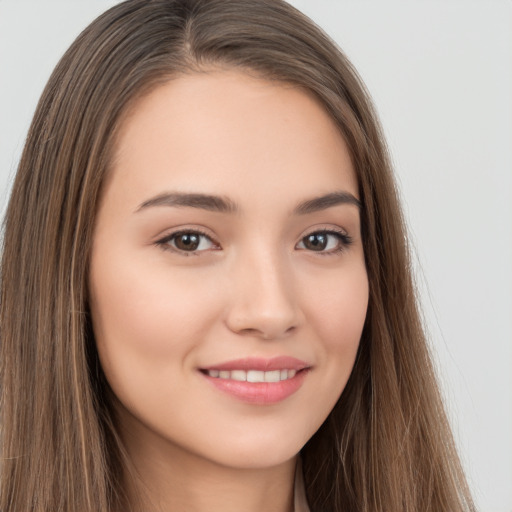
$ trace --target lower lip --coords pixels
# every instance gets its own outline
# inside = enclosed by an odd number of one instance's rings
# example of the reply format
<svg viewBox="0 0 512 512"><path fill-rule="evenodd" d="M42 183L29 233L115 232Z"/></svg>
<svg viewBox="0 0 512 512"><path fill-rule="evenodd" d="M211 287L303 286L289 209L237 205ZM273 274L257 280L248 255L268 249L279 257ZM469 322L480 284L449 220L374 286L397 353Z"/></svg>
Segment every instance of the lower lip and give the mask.
<svg viewBox="0 0 512 512"><path fill-rule="evenodd" d="M284 400L296 392L301 386L308 371L309 370L305 369L300 371L292 378L277 382L262 382L256 383L211 377L204 373L201 374L214 386L219 390L232 396L237 399L247 403L265 405L274 404Z"/></svg>

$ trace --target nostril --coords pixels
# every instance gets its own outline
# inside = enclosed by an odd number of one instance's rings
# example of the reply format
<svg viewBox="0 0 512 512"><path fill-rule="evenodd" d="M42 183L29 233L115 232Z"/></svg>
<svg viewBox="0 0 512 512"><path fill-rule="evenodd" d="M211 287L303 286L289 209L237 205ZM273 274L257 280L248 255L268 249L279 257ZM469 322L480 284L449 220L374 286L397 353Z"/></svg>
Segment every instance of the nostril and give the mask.
<svg viewBox="0 0 512 512"><path fill-rule="evenodd" d="M302 314L296 300L282 300L277 302L260 291L255 294L234 297L226 313L225 321L228 328L233 332L243 336L255 337L265 340L279 339L289 335L295 331L301 322Z"/></svg>

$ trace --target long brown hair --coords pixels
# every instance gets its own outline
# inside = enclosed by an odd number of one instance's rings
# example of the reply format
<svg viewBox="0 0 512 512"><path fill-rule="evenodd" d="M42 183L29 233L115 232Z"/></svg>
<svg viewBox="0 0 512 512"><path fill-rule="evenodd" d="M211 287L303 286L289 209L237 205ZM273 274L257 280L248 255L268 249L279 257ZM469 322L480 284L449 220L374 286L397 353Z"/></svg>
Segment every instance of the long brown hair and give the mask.
<svg viewBox="0 0 512 512"><path fill-rule="evenodd" d="M404 226L385 144L369 96L350 62L328 37L305 16L281 0L127 0L104 13L79 36L57 66L39 102L20 163L5 219L1 279L1 440L0 509L4 512L110 511L119 507L123 499L121 472L125 462L112 414L110 395L97 358L88 307L86 282L96 210L120 123L137 98L174 76L219 65L237 68L269 79L294 84L315 94L340 129L350 149L360 188L364 249L370 288L369 307L356 363L345 390L328 419L302 450L305 485L312 512L468 511L474 508L454 446L437 386L417 307Z"/></svg>

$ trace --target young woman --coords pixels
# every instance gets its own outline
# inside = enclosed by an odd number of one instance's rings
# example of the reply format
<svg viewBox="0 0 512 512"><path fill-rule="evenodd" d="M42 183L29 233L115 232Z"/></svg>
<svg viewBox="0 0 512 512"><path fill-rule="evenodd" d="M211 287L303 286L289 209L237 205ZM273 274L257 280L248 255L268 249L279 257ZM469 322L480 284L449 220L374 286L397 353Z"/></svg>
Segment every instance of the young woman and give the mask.
<svg viewBox="0 0 512 512"><path fill-rule="evenodd" d="M286 3L276 0L128 0L105 13L82 33L59 63L40 100L21 160L5 221L1 300L2 460L0 507L1 511L278 511L466 511L474 509L453 444L432 369L416 305L403 223L383 138L364 87L346 58L316 26Z"/></svg>

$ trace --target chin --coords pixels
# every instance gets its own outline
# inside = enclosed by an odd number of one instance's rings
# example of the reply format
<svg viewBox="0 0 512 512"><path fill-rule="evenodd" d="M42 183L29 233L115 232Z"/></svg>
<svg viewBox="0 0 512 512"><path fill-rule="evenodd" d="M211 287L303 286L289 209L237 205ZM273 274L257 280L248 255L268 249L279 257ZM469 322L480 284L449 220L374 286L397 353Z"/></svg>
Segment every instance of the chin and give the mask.
<svg viewBox="0 0 512 512"><path fill-rule="evenodd" d="M251 470L266 469L283 465L296 457L302 448L281 447L277 448L273 447L263 448L259 446L256 450L253 445L252 449L248 447L246 450L228 454L225 453L214 459L220 465L241 470Z"/></svg>
<svg viewBox="0 0 512 512"><path fill-rule="evenodd" d="M290 435L290 428L287 433L257 433L250 435L231 437L222 442L217 438L212 440L216 445L207 457L223 466L241 469L262 469L279 466L295 458L309 438L307 435L302 435L296 430L294 434Z"/></svg>

